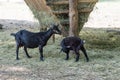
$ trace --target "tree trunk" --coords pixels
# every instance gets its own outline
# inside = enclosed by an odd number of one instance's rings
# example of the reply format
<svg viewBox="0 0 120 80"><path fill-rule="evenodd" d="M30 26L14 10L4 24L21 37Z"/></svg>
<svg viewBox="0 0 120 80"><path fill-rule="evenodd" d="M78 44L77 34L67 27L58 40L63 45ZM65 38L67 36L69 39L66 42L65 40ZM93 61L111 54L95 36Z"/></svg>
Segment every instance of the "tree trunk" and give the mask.
<svg viewBox="0 0 120 80"><path fill-rule="evenodd" d="M32 11L35 17L38 19L40 26L40 31L46 31L47 29L46 25L45 26L43 22L44 21L43 18L44 18L44 16L50 15L53 16L53 14L50 12L50 8L48 6L46 6L46 1L45 0L24 0L26 4L28 5L29 8L31 9L32 12ZM55 35L53 35L53 42L55 42ZM41 16L41 14L47 14L43 16L43 15ZM40 14L40 12L44 12ZM49 17L49 16L48 16ZM43 20L43 21L42 21ZM46 22L47 23L47 22Z"/></svg>
<svg viewBox="0 0 120 80"><path fill-rule="evenodd" d="M79 35L78 26L78 9L77 11L78 4L78 0L69 0L69 17L70 21L69 19L70 26L69 31L69 36L78 36Z"/></svg>

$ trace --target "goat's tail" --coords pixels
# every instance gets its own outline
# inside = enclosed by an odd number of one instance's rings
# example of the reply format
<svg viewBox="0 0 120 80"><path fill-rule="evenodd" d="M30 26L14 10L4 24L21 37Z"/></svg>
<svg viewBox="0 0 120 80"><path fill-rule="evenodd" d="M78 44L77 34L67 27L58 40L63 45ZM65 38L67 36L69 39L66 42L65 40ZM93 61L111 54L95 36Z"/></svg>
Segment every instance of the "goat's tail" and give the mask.
<svg viewBox="0 0 120 80"><path fill-rule="evenodd" d="M14 33L9 34L12 36L13 36L17 35Z"/></svg>
<svg viewBox="0 0 120 80"><path fill-rule="evenodd" d="M86 43L85 39L84 41L83 39L83 43Z"/></svg>
<svg viewBox="0 0 120 80"><path fill-rule="evenodd" d="M78 47L80 50L81 46L83 46L85 42L85 41L86 40L81 40L79 46Z"/></svg>

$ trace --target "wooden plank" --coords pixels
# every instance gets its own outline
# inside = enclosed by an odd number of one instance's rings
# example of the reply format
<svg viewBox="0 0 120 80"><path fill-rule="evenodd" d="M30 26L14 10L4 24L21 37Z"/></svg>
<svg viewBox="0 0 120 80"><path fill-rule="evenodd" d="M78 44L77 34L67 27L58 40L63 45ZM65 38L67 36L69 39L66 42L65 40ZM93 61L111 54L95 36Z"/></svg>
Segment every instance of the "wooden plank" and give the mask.
<svg viewBox="0 0 120 80"><path fill-rule="evenodd" d="M78 0L69 0L69 27L70 25L69 30L69 36L79 36L78 22Z"/></svg>
<svg viewBox="0 0 120 80"><path fill-rule="evenodd" d="M82 3L85 2L83 3L87 2L85 3L89 2L93 3L94 2L98 2L98 0L79 0L79 3Z"/></svg>
<svg viewBox="0 0 120 80"><path fill-rule="evenodd" d="M64 10L66 11L51 11L55 14L68 14L69 12L69 10ZM90 12L94 9L85 8L87 9L83 9L77 11L80 13L85 12Z"/></svg>
<svg viewBox="0 0 120 80"><path fill-rule="evenodd" d="M90 12L94 9L85 8L87 9L82 9L78 11L79 13L84 12Z"/></svg>
<svg viewBox="0 0 120 80"><path fill-rule="evenodd" d="M67 11L52 11L54 15L55 14L68 14L69 12L69 10L65 10Z"/></svg>
<svg viewBox="0 0 120 80"><path fill-rule="evenodd" d="M66 24L68 25L69 24L69 20L62 20L59 22L63 25L67 25Z"/></svg>
<svg viewBox="0 0 120 80"><path fill-rule="evenodd" d="M55 2L47 2L47 5L59 5L64 4L68 4L68 1L57 1Z"/></svg>
<svg viewBox="0 0 120 80"><path fill-rule="evenodd" d="M59 5L68 4L70 2L68 1L57 1L55 2L47 2L47 5ZM98 0L79 0L78 3L94 3L98 2Z"/></svg>

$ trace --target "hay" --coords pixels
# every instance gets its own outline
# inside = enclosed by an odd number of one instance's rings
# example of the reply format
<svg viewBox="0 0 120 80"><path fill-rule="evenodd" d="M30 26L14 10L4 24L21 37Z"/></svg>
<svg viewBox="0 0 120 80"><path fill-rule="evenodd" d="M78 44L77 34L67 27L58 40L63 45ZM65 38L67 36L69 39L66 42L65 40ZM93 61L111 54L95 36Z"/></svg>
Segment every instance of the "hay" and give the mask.
<svg viewBox="0 0 120 80"><path fill-rule="evenodd" d="M87 45L86 46L87 48L94 49L109 49L109 50L120 47L120 34L119 34L116 32L108 32L107 33L108 29L93 29L89 28L91 29L86 28L88 29L84 28L81 32L80 37L85 40Z"/></svg>
<svg viewBox="0 0 120 80"><path fill-rule="evenodd" d="M41 26L41 28L45 28L49 26L52 23L61 23L63 27L63 31L64 30L66 31L63 33L68 33L69 28L69 9L68 0L39 0L41 1L37 0L33 1L34 0L25 0L25 1L29 7L32 11L35 16L35 18L37 18ZM91 1L87 0L79 0L78 8L79 16L78 15L79 19L79 24L78 22L79 27L78 31L80 32L84 24L85 23L87 22L89 15L93 9L95 4L96 4L97 0L92 0L94 1L90 0ZM51 11L55 12L55 16L56 15L55 17ZM60 22L63 22L65 21L67 22L63 24ZM45 5L47 4L49 3L49 7ZM59 18L59 22L58 20ZM66 29L67 27L68 29Z"/></svg>
<svg viewBox="0 0 120 80"><path fill-rule="evenodd" d="M56 17L52 14L51 9L47 6L46 5L46 1L44 0L34 0L36 1L32 0L25 0L26 3L33 13L35 18L38 19L40 26L40 30L45 30L48 28L46 27L50 27L48 26L54 23L59 23L59 22Z"/></svg>
<svg viewBox="0 0 120 80"><path fill-rule="evenodd" d="M65 25L64 23L63 25L67 33L69 29L69 8L68 0L46 0L48 5L49 5L51 9L55 12L55 14L57 17L61 22L61 24L65 21L67 21ZM78 7L79 17L78 15L79 19L78 18L79 22L78 23L79 27L78 31L80 32L84 25L88 20L89 15L93 9L97 1L98 0L92 0L94 1L91 0L91 2L88 0L79 0ZM66 29L67 27L68 29Z"/></svg>

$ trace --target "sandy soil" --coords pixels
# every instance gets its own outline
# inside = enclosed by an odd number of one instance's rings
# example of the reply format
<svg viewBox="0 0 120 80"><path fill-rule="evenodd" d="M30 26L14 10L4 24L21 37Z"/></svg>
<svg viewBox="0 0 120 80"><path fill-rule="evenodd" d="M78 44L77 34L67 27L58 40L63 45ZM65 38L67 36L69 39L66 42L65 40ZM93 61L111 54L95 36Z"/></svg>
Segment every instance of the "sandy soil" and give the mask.
<svg viewBox="0 0 120 80"><path fill-rule="evenodd" d="M27 5L23 2L18 2L20 3L15 2L11 2L7 3L3 2L0 2L0 24L4 25L3 26L3 28L6 28L17 27L15 28L20 27L34 27L39 26L38 22L37 21L34 17L34 16Z"/></svg>
<svg viewBox="0 0 120 80"><path fill-rule="evenodd" d="M15 3L11 2L7 3L3 2L0 2L0 24L5 25L2 27L6 28L15 27L20 27L29 26L27 27L39 26L36 19L34 17L32 13L29 9L26 4L22 2L23 3ZM93 11L90 15L88 21L85 25L85 27L103 28L120 28L120 6L119 4L120 2L98 2L95 7Z"/></svg>
<svg viewBox="0 0 120 80"><path fill-rule="evenodd" d="M120 9L119 11L120 7L120 4L119 6L120 2L120 1L116 2L100 2L102 3L99 2L97 3L93 11L90 15L88 21L85 25L87 27L102 28L100 27L105 28L120 28Z"/></svg>

